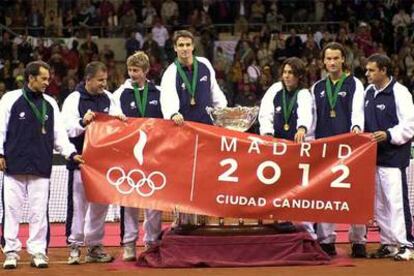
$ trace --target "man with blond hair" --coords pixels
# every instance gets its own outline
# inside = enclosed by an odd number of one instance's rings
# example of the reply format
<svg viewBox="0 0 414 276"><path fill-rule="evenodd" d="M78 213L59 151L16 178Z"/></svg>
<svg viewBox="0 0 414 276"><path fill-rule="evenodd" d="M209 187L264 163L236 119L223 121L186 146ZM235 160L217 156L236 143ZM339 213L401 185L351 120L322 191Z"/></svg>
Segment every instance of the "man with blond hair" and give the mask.
<svg viewBox="0 0 414 276"><path fill-rule="evenodd" d="M163 118L160 103L160 96L161 92L159 87L149 81L146 76L150 68L149 58L144 52L140 51L128 57L127 62L127 68L129 77L114 93L115 102L125 116L139 118L147 117L152 118ZM121 207L121 219L120 223L121 229L121 244L123 247L123 261L134 261L136 258L136 242L138 238L138 222L139 209L130 207ZM147 248L157 245L161 231L161 211L155 210L145 209L144 214L145 218L144 223L145 234L144 235L144 243Z"/></svg>

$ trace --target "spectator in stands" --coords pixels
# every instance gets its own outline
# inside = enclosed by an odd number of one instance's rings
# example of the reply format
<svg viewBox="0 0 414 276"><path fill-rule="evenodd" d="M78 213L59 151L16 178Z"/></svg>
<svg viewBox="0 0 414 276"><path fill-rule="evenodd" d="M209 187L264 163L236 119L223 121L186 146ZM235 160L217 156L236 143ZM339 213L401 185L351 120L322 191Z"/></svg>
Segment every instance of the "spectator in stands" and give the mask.
<svg viewBox="0 0 414 276"><path fill-rule="evenodd" d="M362 21L359 25L356 35L354 36L354 40L358 45L359 48L363 50L365 56L370 56L373 52L373 44L372 37L370 31L370 27L367 23L363 22Z"/></svg>
<svg viewBox="0 0 414 276"><path fill-rule="evenodd" d="M64 61L67 66L68 74L70 76L75 76L78 70L79 64L79 53L73 49L69 50L66 44L63 44L61 48L62 48L61 54ZM74 41L73 44L77 44L77 41Z"/></svg>
<svg viewBox="0 0 414 276"><path fill-rule="evenodd" d="M318 59L320 54L320 50L318 48L316 43L313 39L313 37L311 34L310 36L308 35L307 39L304 45L304 50L303 48L302 56L309 62L315 59Z"/></svg>
<svg viewBox="0 0 414 276"><path fill-rule="evenodd" d="M282 24L285 20L283 14L279 13L278 10L276 3L273 3L271 6L270 10L266 15L266 23L269 27L272 32L281 32L282 30Z"/></svg>
<svg viewBox="0 0 414 276"><path fill-rule="evenodd" d="M35 8L34 11L31 12L28 18L27 27L28 25L28 32L30 36L38 37L39 36L43 35L44 21L44 17L42 13L40 12L38 8Z"/></svg>
<svg viewBox="0 0 414 276"><path fill-rule="evenodd" d="M346 28L342 27L339 30L338 34L335 39L335 41L343 45L348 45L352 44L352 42L351 37L350 39L348 32L347 34Z"/></svg>
<svg viewBox="0 0 414 276"><path fill-rule="evenodd" d="M267 91L268 89L273 83L274 82L271 69L269 65L265 65L264 67L263 65L262 73L260 77L259 84L259 88L258 90L262 92Z"/></svg>
<svg viewBox="0 0 414 276"><path fill-rule="evenodd" d="M234 101L235 106L253 106L257 105L257 101L258 101L256 93L256 87L247 80L247 78L244 78L243 82L239 83L238 87L238 91L239 91L235 97L235 103Z"/></svg>
<svg viewBox="0 0 414 276"><path fill-rule="evenodd" d="M121 67L116 65L115 61L110 61L112 62L109 62L107 67L108 69L108 74L107 87L108 91L112 92L116 90L125 80L125 73L126 72L122 71Z"/></svg>
<svg viewBox="0 0 414 276"><path fill-rule="evenodd" d="M74 11L71 9L69 9L64 12L64 15L62 19L63 27L63 34L65 37L69 37L73 35L76 27L80 26L79 25L77 16L74 15Z"/></svg>
<svg viewBox="0 0 414 276"><path fill-rule="evenodd" d="M15 85L14 85L16 89L22 89L24 86L24 77L22 75L18 75L15 79Z"/></svg>
<svg viewBox="0 0 414 276"><path fill-rule="evenodd" d="M236 19L234 26L234 32L235 34L242 33L247 33L249 29L249 27L248 22L245 16L241 15L239 15Z"/></svg>
<svg viewBox="0 0 414 276"><path fill-rule="evenodd" d="M163 25L161 19L158 17L156 17L154 21L154 25L152 29L151 28L152 36L153 40L157 43L161 50L164 48L166 40L169 38L169 34L166 27Z"/></svg>
<svg viewBox="0 0 414 276"><path fill-rule="evenodd" d="M153 33L148 33L145 38L143 47L142 48L143 51L149 55L153 55L157 58L161 59L162 57L160 49L156 41L153 39L152 34Z"/></svg>
<svg viewBox="0 0 414 276"><path fill-rule="evenodd" d="M286 51L287 57L300 56L303 45L301 38L297 35L296 30L297 29L292 28L290 31L290 35L286 40Z"/></svg>
<svg viewBox="0 0 414 276"><path fill-rule="evenodd" d="M24 63L24 64L28 64L31 60L32 62L32 57L31 57L33 49L30 43L29 44L29 39L26 35L22 35L21 38L21 42L17 47L17 60L15 61L20 61Z"/></svg>
<svg viewBox="0 0 414 276"><path fill-rule="evenodd" d="M242 41L241 42L241 46L239 47L238 52L237 52L241 62L246 65L251 63L254 58L255 60L255 54L253 50L250 45L249 41L244 40Z"/></svg>
<svg viewBox="0 0 414 276"><path fill-rule="evenodd" d="M130 37L126 40L125 45L127 56L130 56L137 51L141 49L141 45L139 41L136 40L136 33L133 31L130 32Z"/></svg>
<svg viewBox="0 0 414 276"><path fill-rule="evenodd" d="M404 32L405 32L412 22L410 16L411 15L408 15L403 7L400 7L397 14L394 15L392 19L392 24L394 28L395 33L399 27L403 28Z"/></svg>
<svg viewBox="0 0 414 276"><path fill-rule="evenodd" d="M3 34L2 39L0 45L0 59L4 60L9 59L11 58L12 54L12 40L10 39L10 35L6 30Z"/></svg>
<svg viewBox="0 0 414 276"><path fill-rule="evenodd" d="M273 62L272 53L268 46L268 43L265 41L263 41L257 53L257 56L259 64L262 67L266 65L274 63Z"/></svg>
<svg viewBox="0 0 414 276"><path fill-rule="evenodd" d="M169 30L169 37L166 42L164 48L164 49L166 56L166 60L160 62L162 62L168 64L174 61L174 60L176 56L174 49L174 44L172 38L172 32L173 31Z"/></svg>
<svg viewBox="0 0 414 276"><path fill-rule="evenodd" d="M18 76L24 76L25 68L25 66L23 62L20 62L17 67L13 69L13 78L16 78Z"/></svg>
<svg viewBox="0 0 414 276"><path fill-rule="evenodd" d="M101 57L100 60L102 60L105 64L109 64L110 62L114 62L115 56L114 52L111 48L111 46L105 43L103 49L101 53Z"/></svg>
<svg viewBox="0 0 414 276"><path fill-rule="evenodd" d="M50 9L52 10L49 10L45 18L45 23L44 21L45 29L45 36L50 37L54 37L61 36L62 32L62 21L61 17L56 14L54 10Z"/></svg>
<svg viewBox="0 0 414 276"><path fill-rule="evenodd" d="M323 49L324 48L327 43L328 45L328 43L333 41L333 37L329 31L327 30L326 29L323 33L321 40L319 41L319 45L320 49Z"/></svg>
<svg viewBox="0 0 414 276"><path fill-rule="evenodd" d="M147 76L149 80L156 84L160 84L161 80L162 73L164 68L160 60L153 55L149 55L149 58L151 66Z"/></svg>
<svg viewBox="0 0 414 276"><path fill-rule="evenodd" d="M112 37L116 36L118 34L119 30L118 26L119 26L117 14L115 12L109 11L108 18L107 16L106 21L104 18L104 26L106 26L106 32L107 36Z"/></svg>
<svg viewBox="0 0 414 276"><path fill-rule="evenodd" d="M114 15L115 14L115 10L114 6L112 2L107 0L101 0L101 1L99 5L99 10L100 18L102 19L102 23L104 23L105 19L109 17L110 15Z"/></svg>
<svg viewBox="0 0 414 276"><path fill-rule="evenodd" d="M250 21L254 23L262 23L264 22L265 14L265 7L261 0L255 0L255 2L251 5L250 10Z"/></svg>
<svg viewBox="0 0 414 276"><path fill-rule="evenodd" d="M76 20L81 27L86 28L93 26L93 19L95 18L96 14L94 14L95 10L95 9L90 6L87 5L87 2L80 2L79 13L78 11Z"/></svg>
<svg viewBox="0 0 414 276"><path fill-rule="evenodd" d="M230 102L234 106L239 93L240 93L238 85L243 81L243 76L245 69L243 64L241 63L239 58L234 58L233 63L230 68L228 80L229 80L231 87L232 95L233 97ZM236 56L234 57L237 57L237 53Z"/></svg>
<svg viewBox="0 0 414 276"><path fill-rule="evenodd" d="M71 93L76 90L75 89L77 82L78 82L76 78L71 76L64 78L61 88L61 92L59 94L59 100L58 102L60 105L61 106L70 93Z"/></svg>
<svg viewBox="0 0 414 276"><path fill-rule="evenodd" d="M85 58L86 62L87 63L89 63L91 61L94 54L99 54L98 47L96 43L92 41L92 35L88 31L86 40L85 42L81 44L80 48L81 52L81 55Z"/></svg>
<svg viewBox="0 0 414 276"><path fill-rule="evenodd" d="M140 48L141 49L144 43L144 38L142 34L143 31L140 29L138 29L135 33L135 39L139 42Z"/></svg>
<svg viewBox="0 0 414 276"><path fill-rule="evenodd" d="M136 14L134 9L129 9L125 14L120 17L120 26L122 30L123 30L125 35L129 34L136 26L137 20Z"/></svg>
<svg viewBox="0 0 414 276"><path fill-rule="evenodd" d="M0 79L4 81L6 86L7 91L8 90L12 90L14 87L14 79L12 73L11 61L8 59L7 58L4 62L3 66L0 70Z"/></svg>
<svg viewBox="0 0 414 276"><path fill-rule="evenodd" d="M25 29L26 25L26 15L24 10L22 9L24 8L23 5L19 5L17 2L12 12L12 14L10 14L11 22L10 26L20 29L20 32Z"/></svg>
<svg viewBox="0 0 414 276"><path fill-rule="evenodd" d="M285 58L286 59L288 56L288 52L286 48L286 44L285 40L281 39L282 38L277 38L277 47L274 52L273 57L274 62L277 64L281 65Z"/></svg>
<svg viewBox="0 0 414 276"><path fill-rule="evenodd" d="M122 0L121 4L118 7L118 17L120 18L124 15L130 10L134 10L134 6L131 2L130 0ZM149 0L148 2L150 2Z"/></svg>
<svg viewBox="0 0 414 276"><path fill-rule="evenodd" d="M179 11L178 6L176 2L172 0L166 0L165 2L164 0L161 6L161 17L163 22L168 25L175 25L175 20L176 22L179 16Z"/></svg>
<svg viewBox="0 0 414 276"><path fill-rule="evenodd" d="M191 13L188 15L187 24L194 28L198 28L200 24L200 11L197 9L193 9Z"/></svg>
<svg viewBox="0 0 414 276"><path fill-rule="evenodd" d="M0 100L7 91L6 86L6 85L4 81L0 81Z"/></svg>
<svg viewBox="0 0 414 276"><path fill-rule="evenodd" d="M142 9L142 13L143 23L146 28L152 27L153 23L154 20L157 15L157 11L156 10L152 5L151 1L146 1L145 7Z"/></svg>

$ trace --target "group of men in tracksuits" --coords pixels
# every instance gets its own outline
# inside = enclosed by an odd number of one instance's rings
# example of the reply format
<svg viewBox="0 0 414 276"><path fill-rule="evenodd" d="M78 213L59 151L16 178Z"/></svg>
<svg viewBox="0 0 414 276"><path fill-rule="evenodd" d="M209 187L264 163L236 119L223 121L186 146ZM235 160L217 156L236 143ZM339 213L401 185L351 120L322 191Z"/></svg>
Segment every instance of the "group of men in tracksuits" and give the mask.
<svg viewBox="0 0 414 276"><path fill-rule="evenodd" d="M392 76L392 63L386 55L374 54L367 59L366 76L370 85L364 90L362 83L350 74L346 66L346 52L341 44L333 42L327 44L322 51L322 59L328 76L316 82L309 92L304 86L305 71L303 62L295 57L286 59L281 68L281 80L270 87L263 97L259 115L260 133L299 142L327 137L349 132L357 133L370 132L378 144L377 166L376 173L375 217L380 229L381 247L370 257L375 258L392 257L396 260L407 260L414 259L412 224L407 186L406 169L409 165L411 141L414 135L414 108L412 96L406 87L396 81ZM337 254L335 244L335 225L330 223L318 223L315 229L309 230L313 237L317 237L322 249L328 254L332 256ZM352 256L356 258L367 258L366 246L366 225L350 225L349 238L352 244ZM365 181L361 179L360 185L365 185Z"/></svg>
<svg viewBox="0 0 414 276"><path fill-rule="evenodd" d="M26 246L32 256L32 265L41 268L48 266L47 249L49 238L48 209L49 185L53 148L67 157L69 174L66 233L69 250L68 264L80 264L81 245L87 245L86 262L111 262L114 258L103 249L105 217L109 206L87 202L78 164L83 163L82 154L85 130L99 112L116 116L121 120L131 117L146 117L170 119L180 126L185 120L212 124L205 107L227 107L227 101L216 80L214 69L207 59L193 56L194 38L189 31L177 31L173 37L177 59L165 70L160 88L146 79L150 66L148 55L139 51L128 58L127 65L129 78L112 94L105 90L108 71L103 63L93 61L85 67L85 78L68 97L64 102L61 113L53 99L43 93L48 85L49 65L39 61L30 63L25 72L26 84L24 88L7 93L0 102L0 169L5 172L2 194L4 208L2 246L6 257L3 267L7 269L17 268L21 244L17 237L22 211L20 207L25 197L29 198L30 218L30 236ZM262 101L259 115L260 133L299 142L331 136L347 132L371 132L374 139L378 141L378 152L375 207L376 219L381 230L381 247L371 256L377 258L392 257L396 260L414 259L406 176L405 170L408 165L411 140L414 135L414 105L409 91L391 77L392 71L390 59L383 55L373 55L368 60L366 76L371 85L364 89L360 81L347 72L344 47L337 43L328 43L323 50L322 57L328 76L313 85L310 92L304 85L305 67L299 58L288 58L281 67L281 80L270 87ZM121 207L121 244L123 248L123 260L131 261L136 259L136 242L138 238L138 212L137 208ZM318 223L315 231L311 223L305 222L306 228L320 243L323 250L330 255L336 255L334 224ZM161 212L156 210L145 210L144 241L147 246L157 245L161 231ZM350 240L352 244L352 257L366 257L366 229L364 225L352 225L350 229Z"/></svg>

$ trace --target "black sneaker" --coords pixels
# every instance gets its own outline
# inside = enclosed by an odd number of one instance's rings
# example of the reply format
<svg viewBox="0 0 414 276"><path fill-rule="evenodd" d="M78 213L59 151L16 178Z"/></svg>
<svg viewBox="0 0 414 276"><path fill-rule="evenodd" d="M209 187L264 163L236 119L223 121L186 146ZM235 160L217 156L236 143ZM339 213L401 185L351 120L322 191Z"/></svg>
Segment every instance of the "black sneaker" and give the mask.
<svg viewBox="0 0 414 276"><path fill-rule="evenodd" d="M324 252L328 254L330 256L335 256L337 255L336 248L334 243L324 243L320 244L320 246Z"/></svg>
<svg viewBox="0 0 414 276"><path fill-rule="evenodd" d="M383 258L390 258L395 256L399 252L397 246L392 245L388 245L382 244L375 253L374 253L369 256L372 258L378 259Z"/></svg>
<svg viewBox="0 0 414 276"><path fill-rule="evenodd" d="M352 247L352 252L351 256L354 258L366 258L367 256L366 248L365 244L353 244Z"/></svg>

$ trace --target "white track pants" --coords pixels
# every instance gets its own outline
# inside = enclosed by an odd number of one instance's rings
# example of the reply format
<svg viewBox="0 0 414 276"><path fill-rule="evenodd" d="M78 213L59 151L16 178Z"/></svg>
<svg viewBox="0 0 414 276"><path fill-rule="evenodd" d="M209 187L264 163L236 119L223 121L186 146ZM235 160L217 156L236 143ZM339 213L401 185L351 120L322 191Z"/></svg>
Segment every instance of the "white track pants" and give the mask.
<svg viewBox="0 0 414 276"><path fill-rule="evenodd" d="M378 166L376 173L376 187L375 210L376 219L380 230L380 238L381 244L387 244L413 247L412 222L408 193L406 169L383 167Z"/></svg>
<svg viewBox="0 0 414 276"><path fill-rule="evenodd" d="M317 226L317 232L318 241L323 244L330 243L335 243L336 241L336 235L337 235L335 231L336 225L332 223L318 223ZM350 225L348 233L349 241L354 244L365 244L366 242L366 236L367 232L366 225Z"/></svg>
<svg viewBox="0 0 414 276"><path fill-rule="evenodd" d="M9 175L5 174L3 185L3 199L4 209L2 228L3 226L3 236L2 240L3 252L7 252L14 251L19 252L23 246L18 238L19 226L23 213L22 207L27 196L29 204L29 238L27 241L27 250L29 254L41 253L46 254L49 238L48 206L49 198L50 179L31 175Z"/></svg>
<svg viewBox="0 0 414 276"><path fill-rule="evenodd" d="M84 187L79 170L75 170L73 171L69 171L68 196L68 202L66 226L66 235L68 244L75 244L79 246L85 244L89 246L93 246L102 244L104 233L105 220L108 209L108 205L97 204L95 203L89 203L86 198Z"/></svg>
<svg viewBox="0 0 414 276"><path fill-rule="evenodd" d="M139 208L121 207L120 211L121 213L120 217L121 217L120 225L121 229L120 233L121 237L121 245L129 243L135 243L138 238ZM144 230L144 243L155 243L158 241L161 231L161 222L162 212L157 210L145 209L144 212L145 219L143 224Z"/></svg>

